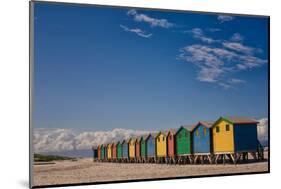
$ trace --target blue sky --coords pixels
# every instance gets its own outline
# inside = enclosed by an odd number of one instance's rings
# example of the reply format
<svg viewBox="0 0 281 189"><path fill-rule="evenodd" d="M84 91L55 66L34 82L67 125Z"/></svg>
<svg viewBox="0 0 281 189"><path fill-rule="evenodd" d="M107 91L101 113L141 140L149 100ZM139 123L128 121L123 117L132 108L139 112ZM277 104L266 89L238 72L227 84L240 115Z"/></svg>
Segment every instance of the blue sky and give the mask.
<svg viewBox="0 0 281 189"><path fill-rule="evenodd" d="M35 128L68 128L92 130L110 130L114 128L123 128L151 130L174 128L201 120L213 120L221 116L247 116L259 118L266 117L268 112L267 106L268 92L267 76L268 68L268 40L268 19L263 17L250 17L192 13L188 12L174 12L120 8L115 8L58 4L35 3L35 84L34 91L35 101L34 114Z"/></svg>

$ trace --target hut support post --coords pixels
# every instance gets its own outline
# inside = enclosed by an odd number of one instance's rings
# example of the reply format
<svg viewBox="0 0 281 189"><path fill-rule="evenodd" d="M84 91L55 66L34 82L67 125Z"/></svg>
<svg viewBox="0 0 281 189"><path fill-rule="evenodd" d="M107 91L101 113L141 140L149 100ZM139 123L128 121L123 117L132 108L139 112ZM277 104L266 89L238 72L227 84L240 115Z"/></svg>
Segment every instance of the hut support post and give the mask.
<svg viewBox="0 0 281 189"><path fill-rule="evenodd" d="M222 157L223 163L225 166L226 154L223 154Z"/></svg>
<svg viewBox="0 0 281 189"><path fill-rule="evenodd" d="M256 152L250 152L250 153L253 157L256 162L257 159Z"/></svg>
<svg viewBox="0 0 281 189"><path fill-rule="evenodd" d="M214 163L212 161L211 155L207 155L207 157L209 161L210 164Z"/></svg>
<svg viewBox="0 0 281 189"><path fill-rule="evenodd" d="M190 164L194 163L193 162L193 160L192 156L188 155L188 159Z"/></svg>
<svg viewBox="0 0 281 189"><path fill-rule="evenodd" d="M220 154L216 154L215 157L215 163L217 164L218 163L218 159L221 158L222 155Z"/></svg>
<svg viewBox="0 0 281 189"><path fill-rule="evenodd" d="M196 164L198 157L198 155L195 155L194 160L194 164Z"/></svg>
<svg viewBox="0 0 281 189"><path fill-rule="evenodd" d="M236 163L236 153L232 153L234 154L230 154L230 158L235 165Z"/></svg>

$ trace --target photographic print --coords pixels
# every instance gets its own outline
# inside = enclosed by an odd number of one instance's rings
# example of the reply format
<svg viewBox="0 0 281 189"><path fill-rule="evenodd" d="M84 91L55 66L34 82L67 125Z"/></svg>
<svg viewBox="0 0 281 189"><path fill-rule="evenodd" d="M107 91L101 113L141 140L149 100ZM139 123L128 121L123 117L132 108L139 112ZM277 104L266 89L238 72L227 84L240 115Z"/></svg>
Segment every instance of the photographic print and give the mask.
<svg viewBox="0 0 281 189"><path fill-rule="evenodd" d="M31 187L44 187L170 179L242 174L269 173L269 26L269 16L166 10L111 6L30 1L30 165Z"/></svg>

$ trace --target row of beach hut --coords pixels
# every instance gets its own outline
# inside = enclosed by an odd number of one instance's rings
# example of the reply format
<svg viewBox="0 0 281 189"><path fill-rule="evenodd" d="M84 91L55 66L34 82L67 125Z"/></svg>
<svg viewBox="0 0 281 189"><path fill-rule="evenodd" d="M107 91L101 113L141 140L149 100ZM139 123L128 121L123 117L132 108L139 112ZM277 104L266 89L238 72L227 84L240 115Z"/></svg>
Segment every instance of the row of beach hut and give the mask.
<svg viewBox="0 0 281 189"><path fill-rule="evenodd" d="M192 125L184 125L177 129L170 129L137 137L133 137L127 140L117 141L107 144L101 144L93 148L94 152L94 158L96 161L109 162L135 162L150 163L154 162L159 163L203 163L207 162L212 163L224 162L228 160L236 164L240 160L247 160L249 153L254 159L258 160L263 159L263 149L258 140L257 131L257 126L258 122L249 118L228 117L230 118L220 117L217 121L213 122L207 121L200 121L196 124Z"/></svg>

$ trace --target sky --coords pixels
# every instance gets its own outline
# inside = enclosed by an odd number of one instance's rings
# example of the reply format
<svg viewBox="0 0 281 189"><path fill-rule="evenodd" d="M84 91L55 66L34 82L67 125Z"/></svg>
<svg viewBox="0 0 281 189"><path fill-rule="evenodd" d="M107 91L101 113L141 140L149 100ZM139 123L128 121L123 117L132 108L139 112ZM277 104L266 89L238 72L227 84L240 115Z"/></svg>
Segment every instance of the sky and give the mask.
<svg viewBox="0 0 281 189"><path fill-rule="evenodd" d="M155 130L180 127L180 125L195 123L200 120L214 120L221 116L247 116L257 118L268 117L268 19L264 17L193 13L189 12L173 12L153 10L87 6L63 4L51 4L35 2L35 10L34 21L35 25L34 98L34 110L33 115L35 128L67 128L80 130L107 131L117 128L145 130Z"/></svg>

